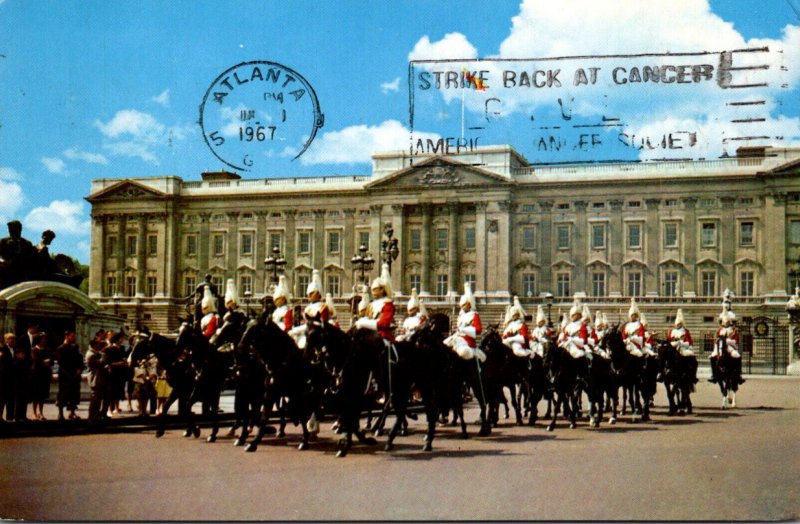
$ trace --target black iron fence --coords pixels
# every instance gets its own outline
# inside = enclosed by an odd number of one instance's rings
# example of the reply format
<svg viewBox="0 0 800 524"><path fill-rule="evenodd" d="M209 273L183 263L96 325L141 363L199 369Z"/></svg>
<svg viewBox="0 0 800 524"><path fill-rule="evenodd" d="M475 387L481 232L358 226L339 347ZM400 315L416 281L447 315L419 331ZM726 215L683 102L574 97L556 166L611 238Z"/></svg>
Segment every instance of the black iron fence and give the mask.
<svg viewBox="0 0 800 524"><path fill-rule="evenodd" d="M788 326L779 324L777 318L757 317L755 318L746 318L737 326L739 330L739 350L742 355L742 372L749 374L762 374L785 375L789 361L790 342ZM716 332L705 332L702 339L702 356L707 360L714 348L716 341Z"/></svg>

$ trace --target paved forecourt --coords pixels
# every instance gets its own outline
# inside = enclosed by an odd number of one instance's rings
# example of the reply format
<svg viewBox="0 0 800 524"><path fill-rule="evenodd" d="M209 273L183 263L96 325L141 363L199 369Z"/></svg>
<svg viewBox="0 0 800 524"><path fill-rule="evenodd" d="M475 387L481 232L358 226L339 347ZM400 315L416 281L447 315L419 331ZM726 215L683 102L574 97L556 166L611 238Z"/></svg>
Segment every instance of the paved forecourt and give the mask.
<svg viewBox="0 0 800 524"><path fill-rule="evenodd" d="M737 398L738 408L722 411L717 387L702 381L695 396L696 415L666 417L664 388L660 385L653 422L632 424L623 419L618 425L589 430L585 421L572 431L563 422L553 434L543 428L516 427L505 419L489 438L476 438L477 426L469 426L473 438L461 440L453 428L440 428L432 453L421 453L423 421L412 422L413 435L398 438L395 452L358 446L344 459L334 458L336 437L325 422L320 440L304 453L296 450L300 431L289 426L287 439L269 438L256 454L248 454L224 438L214 444L182 437L182 431L172 430L158 441L151 432L0 439L0 518L51 520L425 519L758 520L799 518L800 501L800 377L750 377ZM469 411L469 421L477 418L475 409Z"/></svg>

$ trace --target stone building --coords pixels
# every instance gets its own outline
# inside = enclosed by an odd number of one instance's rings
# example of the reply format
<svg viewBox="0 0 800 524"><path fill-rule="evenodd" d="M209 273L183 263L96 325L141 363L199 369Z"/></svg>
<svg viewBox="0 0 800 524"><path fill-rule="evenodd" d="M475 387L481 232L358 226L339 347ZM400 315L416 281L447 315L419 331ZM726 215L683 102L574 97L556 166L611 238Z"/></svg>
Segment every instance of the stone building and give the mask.
<svg viewBox="0 0 800 524"><path fill-rule="evenodd" d="M781 316L790 291L800 278L800 149L774 148L739 149L737 156L715 160L551 166L533 166L510 146L493 146L451 156L384 153L374 155L371 175L243 179L232 173L203 173L201 181L186 181L176 176L94 179L91 190L92 222L89 296L111 311L126 316L131 325L143 323L155 329L173 329L185 311L185 299L208 272L222 291L225 279L235 277L241 297L259 298L268 288L272 275L264 268L264 260L277 246L286 260L286 272L296 299L303 298L313 268L322 270L324 288L343 301L351 295L358 278L350 260L362 244L378 260L385 222L391 223L400 246L392 274L394 290L407 296L415 286L430 306L451 310L466 281L473 282L480 307L497 319L513 293L530 309L553 294L553 316L569 305L574 294L585 294L594 308L610 312L612 320L625 315L631 296L636 296L655 328L665 328L678 306L684 308L689 326L713 328L724 288L734 291L734 310L745 316ZM377 275L379 261L369 277Z"/></svg>

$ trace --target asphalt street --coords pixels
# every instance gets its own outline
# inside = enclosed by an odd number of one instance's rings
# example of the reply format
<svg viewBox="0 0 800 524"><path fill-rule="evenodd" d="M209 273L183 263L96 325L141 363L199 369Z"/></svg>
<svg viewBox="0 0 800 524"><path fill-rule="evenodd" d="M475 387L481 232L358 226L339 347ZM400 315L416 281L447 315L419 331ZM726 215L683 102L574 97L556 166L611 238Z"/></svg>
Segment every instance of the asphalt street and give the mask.
<svg viewBox="0 0 800 524"><path fill-rule="evenodd" d="M653 422L633 424L624 418L616 425L590 429L584 420L572 431L562 421L554 433L545 432L544 425L518 427L504 419L489 438L477 438L477 426L469 426L473 437L462 441L453 427L440 428L432 453L421 452L423 420L412 422L412 435L398 438L396 451L384 452L381 445L374 447L356 446L346 459L334 458L337 437L325 423L319 440L307 451L297 451L300 429L289 427L286 439L268 438L256 453L246 453L224 437L212 445L202 439L186 439L178 429L157 440L151 432L0 439L0 518L48 520L361 520L365 519L684 520L751 520L798 519L800 508L800 377L750 377L738 396L736 409L721 410L717 386L701 382L695 395L696 414L666 417L663 386L659 386ZM473 409L468 420L478 417Z"/></svg>

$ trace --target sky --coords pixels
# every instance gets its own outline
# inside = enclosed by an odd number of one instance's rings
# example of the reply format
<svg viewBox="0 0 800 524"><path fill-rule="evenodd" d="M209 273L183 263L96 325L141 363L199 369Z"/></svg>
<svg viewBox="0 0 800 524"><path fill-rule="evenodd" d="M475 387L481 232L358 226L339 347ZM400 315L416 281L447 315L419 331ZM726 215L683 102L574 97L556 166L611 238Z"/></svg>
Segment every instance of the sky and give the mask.
<svg viewBox="0 0 800 524"><path fill-rule="evenodd" d="M757 145L800 146L800 0L526 0L522 2L462 2L170 1L0 1L0 222L21 219L26 237L36 242L44 229L52 228L58 235L51 248L88 262L91 208L86 200L92 179L172 175L199 181L201 172L226 169L251 178L370 173L372 153L399 150L425 153L440 144L511 144L533 163L645 161L663 158L713 159L734 154L736 147ZM437 90L434 73L478 73L484 71L483 89L474 81ZM725 51L732 51L730 67L757 67L733 71L727 85L720 75ZM646 67L662 72L661 82L637 82ZM729 89L729 84L756 86Z"/></svg>

